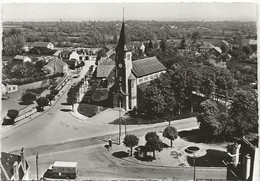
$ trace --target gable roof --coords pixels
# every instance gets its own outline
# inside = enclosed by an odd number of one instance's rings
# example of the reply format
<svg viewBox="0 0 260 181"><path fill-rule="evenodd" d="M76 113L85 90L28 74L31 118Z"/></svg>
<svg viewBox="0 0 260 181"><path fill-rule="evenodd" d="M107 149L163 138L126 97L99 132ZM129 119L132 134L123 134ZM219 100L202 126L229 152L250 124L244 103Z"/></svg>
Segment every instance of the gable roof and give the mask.
<svg viewBox="0 0 260 181"><path fill-rule="evenodd" d="M99 61L99 65L115 65L115 61L110 58L101 58Z"/></svg>
<svg viewBox="0 0 260 181"><path fill-rule="evenodd" d="M20 55L16 55L13 59L20 60L25 60L23 59L28 58L30 57Z"/></svg>
<svg viewBox="0 0 260 181"><path fill-rule="evenodd" d="M22 156L13 154L2 152L1 155L1 164L3 168L7 174L10 179L13 175L13 166L16 160L19 163L21 161L21 157Z"/></svg>
<svg viewBox="0 0 260 181"><path fill-rule="evenodd" d="M199 47L199 49L211 49L215 47L210 43L207 43L204 45Z"/></svg>
<svg viewBox="0 0 260 181"><path fill-rule="evenodd" d="M58 59L51 59L47 65L48 66L52 66L53 62L54 63L58 64L62 66L68 65L66 63Z"/></svg>
<svg viewBox="0 0 260 181"><path fill-rule="evenodd" d="M63 50L58 50L52 55L54 56L58 56Z"/></svg>
<svg viewBox="0 0 260 181"><path fill-rule="evenodd" d="M132 72L136 77L140 77L154 73L159 72L167 69L166 68L156 57L150 57L148 58L140 59L132 62L133 65Z"/></svg>
<svg viewBox="0 0 260 181"><path fill-rule="evenodd" d="M212 48L215 49L218 53L222 53L222 51L220 47L216 47Z"/></svg>
<svg viewBox="0 0 260 181"><path fill-rule="evenodd" d="M36 47L43 48L44 47L45 48L52 42L36 42L31 46Z"/></svg>
<svg viewBox="0 0 260 181"><path fill-rule="evenodd" d="M109 75L115 67L115 65L99 65L97 68L97 74L96 76L97 78L108 77Z"/></svg>

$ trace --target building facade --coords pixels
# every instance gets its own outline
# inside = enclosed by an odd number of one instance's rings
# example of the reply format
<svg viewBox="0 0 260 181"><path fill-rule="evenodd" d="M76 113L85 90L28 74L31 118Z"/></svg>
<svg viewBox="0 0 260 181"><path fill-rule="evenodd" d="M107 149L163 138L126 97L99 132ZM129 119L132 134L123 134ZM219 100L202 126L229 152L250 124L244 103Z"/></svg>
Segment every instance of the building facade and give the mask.
<svg viewBox="0 0 260 181"><path fill-rule="evenodd" d="M138 87L148 83L153 80L157 78L166 71L166 67L155 57L150 57L138 60L132 61L132 52L128 50L125 41L125 25L123 21L117 48L116 46L115 67L112 69L111 67L111 74L107 73L107 75L111 75L114 76L114 83L109 90L109 94L112 101L113 107L122 107L127 111L134 108L134 107L138 107L138 93Z"/></svg>
<svg viewBox="0 0 260 181"><path fill-rule="evenodd" d="M30 171L30 167L28 163L25 158L24 151L24 150L22 147L20 154L20 155L11 154L9 153L1 152L1 180L3 181L16 180L14 181L23 180L30 180L30 176L29 175Z"/></svg>

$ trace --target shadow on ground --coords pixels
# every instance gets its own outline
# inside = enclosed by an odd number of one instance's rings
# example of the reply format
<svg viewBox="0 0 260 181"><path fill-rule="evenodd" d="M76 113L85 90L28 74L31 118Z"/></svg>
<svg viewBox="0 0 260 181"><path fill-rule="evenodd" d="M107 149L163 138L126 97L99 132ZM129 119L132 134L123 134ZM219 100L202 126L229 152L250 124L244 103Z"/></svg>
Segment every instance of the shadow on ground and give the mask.
<svg viewBox="0 0 260 181"><path fill-rule="evenodd" d="M164 148L168 148L171 147L167 144L162 142L162 147Z"/></svg>
<svg viewBox="0 0 260 181"><path fill-rule="evenodd" d="M126 152L124 151L120 151L118 152L114 152L112 155L117 158L124 158L129 156L130 155Z"/></svg>
<svg viewBox="0 0 260 181"><path fill-rule="evenodd" d="M69 105L71 104L65 103L61 103L61 105Z"/></svg>
<svg viewBox="0 0 260 181"><path fill-rule="evenodd" d="M138 153L136 151L134 154L134 158L136 158L136 159L141 161L152 162L154 159L155 161L155 158L149 155L147 155L143 157L139 157Z"/></svg>
<svg viewBox="0 0 260 181"><path fill-rule="evenodd" d="M22 102L22 101L17 104L22 105L30 105L34 103L32 102L28 103L24 102Z"/></svg>
<svg viewBox="0 0 260 181"><path fill-rule="evenodd" d="M202 135L199 129L192 129L194 130L184 131L178 132L178 135L183 139L190 142L199 143L205 143L205 138L203 134Z"/></svg>
<svg viewBox="0 0 260 181"><path fill-rule="evenodd" d="M227 160L228 158L228 156L226 152L217 150L208 149L206 155L201 157L195 158L195 163L194 165L193 158L194 157L187 157L187 160L190 166L194 166L207 167L225 167L225 166L222 161L223 160Z"/></svg>
<svg viewBox="0 0 260 181"><path fill-rule="evenodd" d="M72 110L70 109L60 109L60 111L66 112L70 112Z"/></svg>

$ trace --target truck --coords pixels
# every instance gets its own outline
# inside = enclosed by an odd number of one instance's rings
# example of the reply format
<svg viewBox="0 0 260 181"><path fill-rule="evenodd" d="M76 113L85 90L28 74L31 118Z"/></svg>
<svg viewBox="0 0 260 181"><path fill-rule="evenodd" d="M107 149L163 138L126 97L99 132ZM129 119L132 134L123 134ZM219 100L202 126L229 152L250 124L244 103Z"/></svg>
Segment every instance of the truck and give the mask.
<svg viewBox="0 0 260 181"><path fill-rule="evenodd" d="M78 162L69 162L59 161L55 161L54 163L50 165L50 166L44 174L44 177L51 178L69 179L76 179L78 170L77 169Z"/></svg>

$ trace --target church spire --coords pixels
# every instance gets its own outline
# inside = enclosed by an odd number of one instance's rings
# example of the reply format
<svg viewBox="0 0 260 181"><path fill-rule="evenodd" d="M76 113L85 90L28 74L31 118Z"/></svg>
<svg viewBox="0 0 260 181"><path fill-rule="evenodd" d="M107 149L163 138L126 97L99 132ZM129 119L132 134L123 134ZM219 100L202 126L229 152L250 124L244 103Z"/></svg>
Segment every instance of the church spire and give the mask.
<svg viewBox="0 0 260 181"><path fill-rule="evenodd" d="M124 6L123 8L123 23L124 21Z"/></svg>
<svg viewBox="0 0 260 181"><path fill-rule="evenodd" d="M121 30L119 39L118 44L116 48L116 51L120 51L124 52L125 46L125 30L124 15L124 7L123 10L123 20Z"/></svg>

